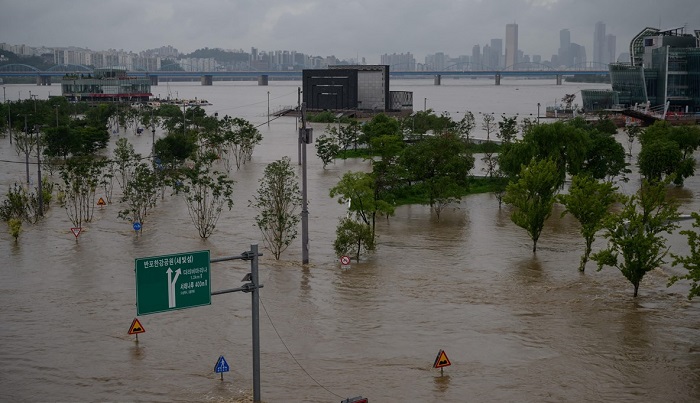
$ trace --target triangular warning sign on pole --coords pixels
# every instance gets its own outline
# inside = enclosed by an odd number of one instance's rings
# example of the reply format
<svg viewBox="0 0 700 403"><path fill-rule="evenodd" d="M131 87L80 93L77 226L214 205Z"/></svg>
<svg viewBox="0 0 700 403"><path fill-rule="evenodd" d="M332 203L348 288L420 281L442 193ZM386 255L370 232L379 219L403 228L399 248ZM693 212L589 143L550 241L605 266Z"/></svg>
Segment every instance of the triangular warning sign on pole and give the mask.
<svg viewBox="0 0 700 403"><path fill-rule="evenodd" d="M106 204L105 200L101 197L100 197L97 202L97 205L102 206L106 205Z"/></svg>
<svg viewBox="0 0 700 403"><path fill-rule="evenodd" d="M131 334L135 334L144 333L145 331L144 327L143 327L140 322L137 318L133 318L135 319L133 320L130 328L128 334L133 335Z"/></svg>
<svg viewBox="0 0 700 403"><path fill-rule="evenodd" d="M445 352L442 350L440 350L436 358L434 363L433 368L441 368L452 365L451 364L451 363Z"/></svg>
<svg viewBox="0 0 700 403"><path fill-rule="evenodd" d="M76 240L81 232L82 228L78 227L73 227L75 228L71 228L71 232L73 233L76 238Z"/></svg>

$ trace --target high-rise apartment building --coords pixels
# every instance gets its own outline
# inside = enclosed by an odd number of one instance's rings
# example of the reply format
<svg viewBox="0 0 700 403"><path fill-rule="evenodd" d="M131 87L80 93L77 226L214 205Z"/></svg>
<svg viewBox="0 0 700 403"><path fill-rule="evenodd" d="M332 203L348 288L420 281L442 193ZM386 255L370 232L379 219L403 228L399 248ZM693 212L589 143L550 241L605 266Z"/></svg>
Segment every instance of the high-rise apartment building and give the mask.
<svg viewBox="0 0 700 403"><path fill-rule="evenodd" d="M506 38L505 61L505 68L508 70L512 70L515 68L513 67L518 61L518 25L514 23L512 24L506 24Z"/></svg>
<svg viewBox="0 0 700 403"><path fill-rule="evenodd" d="M478 44L473 46L472 51L472 59L471 57L472 70L483 70L480 44L479 46Z"/></svg>
<svg viewBox="0 0 700 403"><path fill-rule="evenodd" d="M605 45L606 43L604 62L608 64L616 61L616 36L611 34L606 34L606 40Z"/></svg>
<svg viewBox="0 0 700 403"><path fill-rule="evenodd" d="M593 63L605 63L606 57L606 25L602 22L597 22L595 25L594 37L593 46Z"/></svg>
<svg viewBox="0 0 700 403"><path fill-rule="evenodd" d="M503 40L499 38L495 38L490 40L490 59L488 64L494 69L498 69L502 68L503 58Z"/></svg>
<svg viewBox="0 0 700 403"><path fill-rule="evenodd" d="M381 57L381 65L389 65L392 72L393 71L416 71L416 62L414 56L410 52L398 54L395 53L391 54L383 54Z"/></svg>
<svg viewBox="0 0 700 403"><path fill-rule="evenodd" d="M558 56L557 60L559 65L564 66L570 66L572 58L570 33L569 29L561 29L560 32L560 46L558 50Z"/></svg>

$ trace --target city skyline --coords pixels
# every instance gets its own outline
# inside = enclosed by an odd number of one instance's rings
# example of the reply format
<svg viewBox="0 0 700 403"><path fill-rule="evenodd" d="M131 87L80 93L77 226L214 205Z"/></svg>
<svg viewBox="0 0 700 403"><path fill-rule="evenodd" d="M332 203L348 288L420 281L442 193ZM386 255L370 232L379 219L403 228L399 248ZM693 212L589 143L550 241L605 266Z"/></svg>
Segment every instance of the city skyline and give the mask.
<svg viewBox="0 0 700 403"><path fill-rule="evenodd" d="M700 21L700 9L694 0L671 0L663 3L647 0L619 0L615 2L600 0L467 0L459 2L440 0L428 3L414 0L373 2L366 0L345 1L289 0L247 1L213 0L202 2L153 0L146 3L127 0L116 3L83 0L61 1L36 0L29 2L0 0L0 42L51 47L82 47L94 50L123 49L137 52L170 44L185 54L201 48L243 49L247 51L252 47L269 50L288 49L311 55L334 56L340 59L366 59L367 63L377 64L383 54L412 52L419 63L429 54L442 53L455 57L472 54L472 47L489 45L492 39L502 39L505 46L505 25L518 24L518 49L529 55L539 55L544 61L559 53L559 30L569 29L571 40L587 49L592 61L595 23L606 23L607 33L617 37L617 54L623 52L634 35L647 26L670 28Z"/></svg>

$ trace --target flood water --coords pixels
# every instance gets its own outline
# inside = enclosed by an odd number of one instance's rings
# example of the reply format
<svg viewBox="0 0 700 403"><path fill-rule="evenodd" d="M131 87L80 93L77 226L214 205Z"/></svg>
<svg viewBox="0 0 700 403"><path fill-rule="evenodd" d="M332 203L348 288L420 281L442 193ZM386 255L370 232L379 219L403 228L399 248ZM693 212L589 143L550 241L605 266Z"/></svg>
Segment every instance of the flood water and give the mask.
<svg viewBox="0 0 700 403"><path fill-rule="evenodd" d="M136 339L126 333L136 315L134 258L208 249L213 257L237 255L258 243L265 254L261 259L261 393L265 402L335 402L361 394L372 402L601 402L700 402L700 302L686 300L688 284L665 287L669 276L683 271L668 264L644 277L638 298L632 298L633 286L614 268L596 272L592 263L583 275L577 269L583 244L574 218L560 218L561 206L556 206L533 255L528 234L510 221L508 207L500 209L492 194L472 195L436 219L427 206L402 206L391 219L378 221L378 252L342 271L332 249L337 221L346 214L345 208L327 195L345 171L369 169L361 160L338 161L324 169L309 146L310 266L301 266L301 241L297 239L277 263L264 248L248 202L256 193L265 165L286 155L297 161L295 118L281 118L265 124L269 90L270 110L296 104L298 82L272 82L265 88L251 82L215 82L213 86L161 82L152 92L184 98L205 98L213 103L206 111L243 117L260 126L264 138L250 162L234 173L234 209L223 213L213 236L205 242L198 237L181 197L166 197L144 221L142 234L137 237L130 223L117 218L118 204L99 209L76 241L66 212L54 204L40 223L24 226L17 245L6 231L0 231L0 394L0 401L88 401L227 402L250 398L252 387L251 317L249 294L235 293L212 297L212 305L138 317L146 331ZM414 91L414 109L430 108L457 118L468 109L480 120L479 112L536 117L538 101L542 108L569 93L605 85L567 84L558 87L548 80L504 80L498 88L489 80L443 80L442 86L432 86L432 80L393 81L390 89ZM238 287L251 266L243 261L212 264L212 290ZM24 179L24 166L7 139L0 139L1 189ZM700 211L700 179L696 176L671 193L680 200L682 213ZM60 91L59 86L6 85L9 99L28 98L30 91L42 98ZM122 133L145 155L151 148L151 137ZM669 235L671 253L688 254L684 235ZM431 366L441 348L452 363L442 374ZM232 368L221 381L213 366L222 354ZM635 173L622 189L632 193L640 182ZM316 138L326 125L316 125ZM594 251L605 244L598 239Z"/></svg>

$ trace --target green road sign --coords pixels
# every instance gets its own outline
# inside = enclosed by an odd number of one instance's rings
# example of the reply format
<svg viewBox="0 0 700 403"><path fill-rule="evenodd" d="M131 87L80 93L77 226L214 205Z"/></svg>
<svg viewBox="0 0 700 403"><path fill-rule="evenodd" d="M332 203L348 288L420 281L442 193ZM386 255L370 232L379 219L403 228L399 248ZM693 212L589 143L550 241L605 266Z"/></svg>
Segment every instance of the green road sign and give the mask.
<svg viewBox="0 0 700 403"><path fill-rule="evenodd" d="M135 259L137 315L142 315L211 304L210 257L209 250Z"/></svg>

